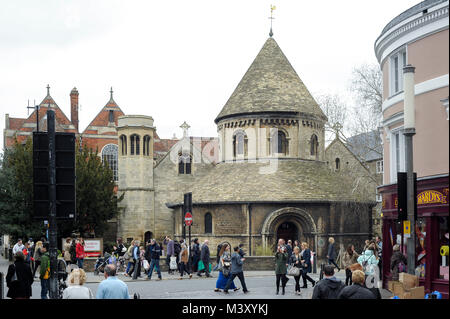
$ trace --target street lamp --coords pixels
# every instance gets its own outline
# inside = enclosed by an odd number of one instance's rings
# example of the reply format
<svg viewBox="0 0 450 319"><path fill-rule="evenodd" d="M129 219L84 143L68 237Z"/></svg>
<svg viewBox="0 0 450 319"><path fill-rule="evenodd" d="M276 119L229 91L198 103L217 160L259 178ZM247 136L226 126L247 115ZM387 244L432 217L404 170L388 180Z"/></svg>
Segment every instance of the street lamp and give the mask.
<svg viewBox="0 0 450 319"><path fill-rule="evenodd" d="M409 64L403 68L404 80L404 123L405 149L407 180L407 217L410 223L410 235L407 242L407 254L408 274L415 274L416 253L415 250L415 216L414 212L415 206L416 194L414 194L413 158L413 137L415 134L415 108L414 77L415 69L416 68Z"/></svg>

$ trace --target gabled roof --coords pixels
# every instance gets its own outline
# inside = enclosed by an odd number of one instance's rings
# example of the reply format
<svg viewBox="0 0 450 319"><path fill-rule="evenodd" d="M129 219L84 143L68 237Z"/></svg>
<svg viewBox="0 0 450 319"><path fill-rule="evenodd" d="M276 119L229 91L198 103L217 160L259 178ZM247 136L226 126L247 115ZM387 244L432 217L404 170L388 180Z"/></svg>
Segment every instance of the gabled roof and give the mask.
<svg viewBox="0 0 450 319"><path fill-rule="evenodd" d="M245 74L229 99L215 120L216 124L222 119L239 115L262 113L279 113L283 112L294 113L307 113L326 120L328 120L302 81L299 77L282 51L274 39L270 37L266 42Z"/></svg>
<svg viewBox="0 0 450 319"><path fill-rule="evenodd" d="M375 130L373 131L353 136L347 139L346 145L350 151L354 154L360 159L367 162L370 161L382 159L383 150L379 133Z"/></svg>

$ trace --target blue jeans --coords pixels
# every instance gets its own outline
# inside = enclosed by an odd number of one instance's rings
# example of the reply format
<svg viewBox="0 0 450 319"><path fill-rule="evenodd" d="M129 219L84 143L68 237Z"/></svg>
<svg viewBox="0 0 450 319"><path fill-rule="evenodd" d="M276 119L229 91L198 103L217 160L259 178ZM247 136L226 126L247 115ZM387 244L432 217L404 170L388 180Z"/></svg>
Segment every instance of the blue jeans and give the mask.
<svg viewBox="0 0 450 319"><path fill-rule="evenodd" d="M47 296L47 295L49 291L49 279L41 279L41 299L48 299Z"/></svg>
<svg viewBox="0 0 450 319"><path fill-rule="evenodd" d="M126 271L124 271L128 274L129 271L132 265L134 265L133 262L129 261L127 265Z"/></svg>
<svg viewBox="0 0 450 319"><path fill-rule="evenodd" d="M83 258L79 258L78 257L77 262L79 268L83 268L83 264L84 260Z"/></svg>
<svg viewBox="0 0 450 319"><path fill-rule="evenodd" d="M156 268L156 271L158 275L158 278L162 279L161 272L159 266L159 259L151 259L150 267L148 273L148 278L151 279L152 273L154 268Z"/></svg>

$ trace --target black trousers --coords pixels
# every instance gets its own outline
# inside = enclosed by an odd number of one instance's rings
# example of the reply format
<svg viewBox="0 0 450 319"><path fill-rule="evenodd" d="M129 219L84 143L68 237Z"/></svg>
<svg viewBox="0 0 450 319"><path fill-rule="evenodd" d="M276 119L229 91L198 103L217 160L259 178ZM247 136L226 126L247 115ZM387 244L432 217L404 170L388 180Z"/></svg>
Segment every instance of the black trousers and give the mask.
<svg viewBox="0 0 450 319"><path fill-rule="evenodd" d="M294 276L295 282L296 282L295 286L295 290L296 292L300 292L300 286L299 282L300 280L301 274L298 276Z"/></svg>
<svg viewBox="0 0 450 319"><path fill-rule="evenodd" d="M351 285L352 285L352 271L350 269L346 269L346 277L345 284L346 286Z"/></svg>
<svg viewBox="0 0 450 319"><path fill-rule="evenodd" d="M331 265L332 263L336 268L340 269L340 268L336 263L334 260L335 259L328 259L328 263Z"/></svg>
<svg viewBox="0 0 450 319"><path fill-rule="evenodd" d="M309 277L307 272L305 271L302 272L303 286L306 287L307 287L307 279L310 283L311 281L311 285L312 284L316 282L310 277Z"/></svg>
<svg viewBox="0 0 450 319"><path fill-rule="evenodd" d="M179 265L180 274L182 277L185 271L189 276L191 274L189 270L189 268L187 264L183 262L180 262Z"/></svg>
<svg viewBox="0 0 450 319"><path fill-rule="evenodd" d="M238 277L240 281L241 285L243 289L243 292L247 292L248 290L246 285L244 276L243 272L239 272L241 273L230 274L226 285L224 289L225 292L227 292L231 284L235 278L236 277Z"/></svg>
<svg viewBox="0 0 450 319"><path fill-rule="evenodd" d="M276 286L277 290L279 290L280 282L281 279L282 288L284 288L285 287L288 280L288 277L287 279L286 274L276 274Z"/></svg>

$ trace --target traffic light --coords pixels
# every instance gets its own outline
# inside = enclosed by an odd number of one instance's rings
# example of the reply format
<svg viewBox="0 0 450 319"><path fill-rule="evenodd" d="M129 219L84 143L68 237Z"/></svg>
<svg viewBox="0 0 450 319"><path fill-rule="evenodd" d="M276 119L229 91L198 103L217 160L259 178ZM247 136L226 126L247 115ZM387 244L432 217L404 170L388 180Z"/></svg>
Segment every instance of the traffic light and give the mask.
<svg viewBox="0 0 450 319"><path fill-rule="evenodd" d="M398 215L397 217L397 221L403 221L408 219L407 206L407 173L403 172L397 172L397 190L398 200L397 211ZM417 220L417 174L413 172L414 184L414 220Z"/></svg>
<svg viewBox="0 0 450 319"><path fill-rule="evenodd" d="M75 137L74 133L63 133L57 132L55 136L56 190L56 214L58 219L70 219L75 218L76 211L75 182ZM49 159L48 136L47 132L33 132L33 217L37 219L49 219Z"/></svg>
<svg viewBox="0 0 450 319"><path fill-rule="evenodd" d="M192 213L192 193L185 193L184 196L183 215L184 215L188 212Z"/></svg>

